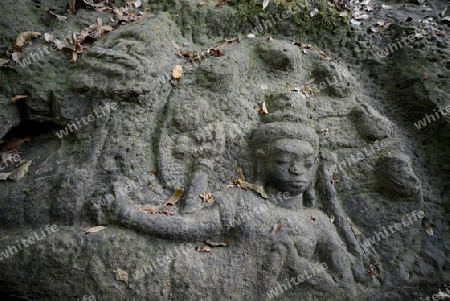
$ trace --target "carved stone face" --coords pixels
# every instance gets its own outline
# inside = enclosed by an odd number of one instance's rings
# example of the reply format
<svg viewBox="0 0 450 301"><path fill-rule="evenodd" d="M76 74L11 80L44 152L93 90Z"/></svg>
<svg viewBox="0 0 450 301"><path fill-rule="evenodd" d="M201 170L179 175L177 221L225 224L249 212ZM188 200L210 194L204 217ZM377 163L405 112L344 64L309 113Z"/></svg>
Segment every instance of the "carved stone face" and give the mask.
<svg viewBox="0 0 450 301"><path fill-rule="evenodd" d="M303 193L307 187L311 184L311 180L314 163L314 152L313 148L309 142L295 139L278 139L271 148L266 164L267 174L268 176L267 181L280 191L284 192L288 192L292 197Z"/></svg>

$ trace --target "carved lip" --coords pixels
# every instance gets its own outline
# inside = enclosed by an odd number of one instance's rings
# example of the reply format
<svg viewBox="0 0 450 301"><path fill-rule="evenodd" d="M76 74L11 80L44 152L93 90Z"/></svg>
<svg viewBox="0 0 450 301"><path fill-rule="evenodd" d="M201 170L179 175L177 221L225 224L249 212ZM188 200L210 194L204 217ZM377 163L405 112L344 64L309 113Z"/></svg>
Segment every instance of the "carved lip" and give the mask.
<svg viewBox="0 0 450 301"><path fill-rule="evenodd" d="M286 183L290 186L296 188L300 188L306 185L307 183L307 182L303 180L298 180L300 181L287 181Z"/></svg>

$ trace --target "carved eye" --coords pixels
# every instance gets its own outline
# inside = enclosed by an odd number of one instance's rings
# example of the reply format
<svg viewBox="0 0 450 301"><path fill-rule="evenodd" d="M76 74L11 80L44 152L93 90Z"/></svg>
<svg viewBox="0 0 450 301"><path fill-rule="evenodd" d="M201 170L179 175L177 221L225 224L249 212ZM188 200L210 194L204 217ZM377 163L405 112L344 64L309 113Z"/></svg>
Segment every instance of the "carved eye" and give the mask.
<svg viewBox="0 0 450 301"><path fill-rule="evenodd" d="M275 161L278 165L282 165L287 163L289 163L285 160L279 159L281 160L275 160Z"/></svg>
<svg viewBox="0 0 450 301"><path fill-rule="evenodd" d="M305 161L304 167L309 169L313 167L313 163L309 161L307 161L306 163Z"/></svg>

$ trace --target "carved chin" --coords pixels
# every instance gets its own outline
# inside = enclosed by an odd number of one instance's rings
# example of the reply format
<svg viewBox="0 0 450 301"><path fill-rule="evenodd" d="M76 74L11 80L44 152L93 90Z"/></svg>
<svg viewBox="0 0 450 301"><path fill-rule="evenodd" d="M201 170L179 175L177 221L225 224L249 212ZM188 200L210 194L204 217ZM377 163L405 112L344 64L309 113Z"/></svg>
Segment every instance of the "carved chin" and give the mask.
<svg viewBox="0 0 450 301"><path fill-rule="evenodd" d="M308 186L308 183L304 182L285 181L281 182L274 183L275 188L282 192L287 192L292 196L296 196L301 194L305 191Z"/></svg>

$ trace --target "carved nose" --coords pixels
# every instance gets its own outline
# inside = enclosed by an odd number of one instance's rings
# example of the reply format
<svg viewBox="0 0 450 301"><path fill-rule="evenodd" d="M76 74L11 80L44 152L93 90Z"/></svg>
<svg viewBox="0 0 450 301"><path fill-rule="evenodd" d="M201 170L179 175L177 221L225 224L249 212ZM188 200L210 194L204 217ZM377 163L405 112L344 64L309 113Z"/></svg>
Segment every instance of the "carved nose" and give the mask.
<svg viewBox="0 0 450 301"><path fill-rule="evenodd" d="M299 175L304 173L304 169L300 163L295 163L291 164L291 165L289 169L289 172L296 175Z"/></svg>

